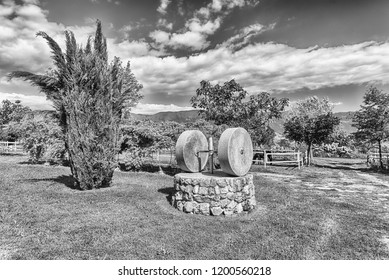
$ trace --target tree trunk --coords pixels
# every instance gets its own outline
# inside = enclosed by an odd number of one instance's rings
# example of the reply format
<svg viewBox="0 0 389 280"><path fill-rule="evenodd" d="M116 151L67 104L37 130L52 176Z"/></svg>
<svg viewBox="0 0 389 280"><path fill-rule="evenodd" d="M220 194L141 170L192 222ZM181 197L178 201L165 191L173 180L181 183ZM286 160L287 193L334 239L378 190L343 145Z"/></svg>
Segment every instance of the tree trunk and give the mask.
<svg viewBox="0 0 389 280"><path fill-rule="evenodd" d="M307 166L310 166L311 165L312 155L312 143L308 143L307 158Z"/></svg>
<svg viewBox="0 0 389 280"><path fill-rule="evenodd" d="M379 154L380 168L383 169L384 169L382 158L382 153L381 140L379 140L378 143L379 150Z"/></svg>

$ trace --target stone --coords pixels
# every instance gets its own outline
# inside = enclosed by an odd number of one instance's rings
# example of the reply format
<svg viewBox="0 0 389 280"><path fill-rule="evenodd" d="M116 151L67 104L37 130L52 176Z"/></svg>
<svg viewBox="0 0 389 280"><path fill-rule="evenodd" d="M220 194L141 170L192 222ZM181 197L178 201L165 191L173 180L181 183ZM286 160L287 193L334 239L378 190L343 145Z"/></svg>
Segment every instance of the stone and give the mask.
<svg viewBox="0 0 389 280"><path fill-rule="evenodd" d="M199 193L201 195L208 195L208 187L202 186L201 188L200 186Z"/></svg>
<svg viewBox="0 0 389 280"><path fill-rule="evenodd" d="M192 211L194 210L193 203L188 201L189 202L185 202L184 207L184 211L188 213L194 212Z"/></svg>
<svg viewBox="0 0 389 280"><path fill-rule="evenodd" d="M227 180L221 179L220 178L217 182L217 184L220 188L224 188L229 186L228 185L226 181Z"/></svg>
<svg viewBox="0 0 389 280"><path fill-rule="evenodd" d="M220 215L224 213L227 216L250 211L256 206L255 193L255 189L252 180L252 174L248 174L243 177L232 177L216 170L214 174L206 173L185 173L177 174L174 178L175 191L171 198L172 205L180 210L187 213L209 215ZM211 183L215 186L206 185L206 182Z"/></svg>
<svg viewBox="0 0 389 280"><path fill-rule="evenodd" d="M208 188L208 187L210 184L210 180L209 178L205 178L198 183L200 183L200 187L204 187Z"/></svg>
<svg viewBox="0 0 389 280"><path fill-rule="evenodd" d="M178 201L177 204L177 209L181 211L183 211L184 203L183 205L182 201Z"/></svg>
<svg viewBox="0 0 389 280"><path fill-rule="evenodd" d="M220 194L227 194L228 192L228 188L227 187L225 188L220 188Z"/></svg>
<svg viewBox="0 0 389 280"><path fill-rule="evenodd" d="M253 147L250 135L245 129L240 127L238 128L229 128L224 131L220 137L218 147L218 157L222 170L226 173L235 176L242 176L246 175L250 168L252 164L253 154Z"/></svg>
<svg viewBox="0 0 389 280"><path fill-rule="evenodd" d="M210 203L210 207L220 207L221 203L220 205L220 201L211 201Z"/></svg>
<svg viewBox="0 0 389 280"><path fill-rule="evenodd" d="M193 188L192 192L193 190L193 194L198 194L199 192L199 185L196 184Z"/></svg>
<svg viewBox="0 0 389 280"><path fill-rule="evenodd" d="M245 185L242 190L243 194L247 195L245 196L250 195L250 190L249 185Z"/></svg>
<svg viewBox="0 0 389 280"><path fill-rule="evenodd" d="M238 203L235 208L234 212L238 214L241 214L239 213L243 212L243 207L241 203Z"/></svg>
<svg viewBox="0 0 389 280"><path fill-rule="evenodd" d="M234 211L232 210L224 209L224 212L225 216L230 216L234 214Z"/></svg>
<svg viewBox="0 0 389 280"><path fill-rule="evenodd" d="M183 195L183 200L189 201L193 200L192 194L190 193L185 192Z"/></svg>
<svg viewBox="0 0 389 280"><path fill-rule="evenodd" d="M227 195L227 199L232 200L236 199L235 198L235 193L231 192L230 191Z"/></svg>
<svg viewBox="0 0 389 280"><path fill-rule="evenodd" d="M218 216L222 214L223 213L223 209L220 207L212 207L211 210L211 214L214 216Z"/></svg>
<svg viewBox="0 0 389 280"><path fill-rule="evenodd" d="M239 203L243 202L245 198L244 197L242 193L241 192L237 192L235 195L235 200L238 204Z"/></svg>
<svg viewBox="0 0 389 280"><path fill-rule="evenodd" d="M210 213L210 205L207 203L200 203L199 206L200 213L204 215L209 215Z"/></svg>
<svg viewBox="0 0 389 280"><path fill-rule="evenodd" d="M226 209L230 210L234 210L235 206L236 208L237 203L234 201L229 201L231 202L227 205Z"/></svg>
<svg viewBox="0 0 389 280"><path fill-rule="evenodd" d="M183 196L183 194L180 190L179 192L176 192L175 195L175 199L178 200L182 200Z"/></svg>
<svg viewBox="0 0 389 280"><path fill-rule="evenodd" d="M226 208L227 206L230 202L231 201L227 199L223 199L221 200L220 201L220 205L222 208Z"/></svg>
<svg viewBox="0 0 389 280"><path fill-rule="evenodd" d="M235 191L241 191L243 186L242 178L237 178L237 179L234 184L235 188Z"/></svg>
<svg viewBox="0 0 389 280"><path fill-rule="evenodd" d="M182 133L177 140L176 145L176 156L177 164L182 170L190 172L199 172L204 169L208 159L208 153L198 153L199 151L208 150L208 142L206 137L201 131L197 130L187 130ZM200 158L200 164L198 163Z"/></svg>
<svg viewBox="0 0 389 280"><path fill-rule="evenodd" d="M209 185L210 187L214 187L218 184L217 183L215 178L211 178L210 181Z"/></svg>
<svg viewBox="0 0 389 280"><path fill-rule="evenodd" d="M203 201L203 197L200 195L193 195L193 200L199 203L202 203Z"/></svg>

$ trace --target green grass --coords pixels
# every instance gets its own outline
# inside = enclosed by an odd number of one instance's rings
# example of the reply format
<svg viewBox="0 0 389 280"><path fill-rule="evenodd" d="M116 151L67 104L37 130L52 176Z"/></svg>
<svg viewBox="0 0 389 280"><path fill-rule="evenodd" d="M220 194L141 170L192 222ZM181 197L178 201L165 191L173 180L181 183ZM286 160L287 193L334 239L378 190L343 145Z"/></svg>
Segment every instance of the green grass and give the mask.
<svg viewBox="0 0 389 280"><path fill-rule="evenodd" d="M111 188L88 191L73 190L69 167L19 164L27 159L19 156L0 156L0 258L7 259L389 259L389 249L384 240L389 236L388 197L383 196L388 190L374 183L370 192L355 187L358 192L347 191L354 187L348 183L356 176L352 170L338 170L316 167L302 169L279 167L264 168L253 166L258 206L251 214L227 218L184 214L170 206L167 197L172 190L173 178L166 175L116 172ZM323 190L317 187L337 181L336 187ZM365 177L358 178L362 185L368 183ZM386 180L385 175L378 175L380 180ZM280 176L275 178L272 173Z"/></svg>

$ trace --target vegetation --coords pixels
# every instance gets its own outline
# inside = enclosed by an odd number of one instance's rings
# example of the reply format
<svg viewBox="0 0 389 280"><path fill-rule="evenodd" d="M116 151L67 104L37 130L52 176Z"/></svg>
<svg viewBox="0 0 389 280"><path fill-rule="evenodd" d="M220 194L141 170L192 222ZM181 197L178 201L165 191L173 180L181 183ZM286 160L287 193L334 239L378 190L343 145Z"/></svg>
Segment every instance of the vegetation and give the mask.
<svg viewBox="0 0 389 280"><path fill-rule="evenodd" d="M299 102L293 107L289 117L285 123L284 122L285 135L288 139L307 144L308 160L308 165L311 164L312 156L312 145L315 143L320 144L326 141L329 136L333 133L337 125L339 125L340 121L332 112L333 107L330 103L328 99L323 99L321 100L316 97L311 97Z"/></svg>
<svg viewBox="0 0 389 280"><path fill-rule="evenodd" d="M382 91L374 87L370 87L364 95L363 105L361 105L361 109L355 113L354 120L354 125L357 129L355 135L356 139L365 142L369 142L378 145L380 168L384 168L382 157L382 145L384 141L389 139L389 94Z"/></svg>
<svg viewBox="0 0 389 280"><path fill-rule="evenodd" d="M28 153L30 162L36 163L44 160L45 162L53 161L64 162L66 153L64 140L64 136L58 123L57 120L49 116L44 117L40 116L35 117L31 114L26 116L21 123L17 126L18 132L23 143L23 149Z"/></svg>
<svg viewBox="0 0 389 280"><path fill-rule="evenodd" d="M115 172L112 187L101 191L82 192L73 189L73 182L68 168L20 164L26 157L2 156L0 162L0 231L1 257L11 259L176 259L338 259L389 259L389 249L385 244L389 234L389 224L387 216L387 202L388 189L379 183L367 180L372 177L388 185L388 179L386 175L366 173L362 168L359 176L354 170L313 167L299 170L273 166L267 170L255 166L252 171L261 172L261 176L254 176L258 206L257 210L248 215L228 218L188 215L173 208L167 199L172 189L172 177L164 175L145 173L130 174L122 172ZM347 166L353 160L341 159ZM332 158L322 163L330 164Z"/></svg>
<svg viewBox="0 0 389 280"><path fill-rule="evenodd" d="M207 121L214 121L216 125L240 126L248 130L255 144L260 145L267 145L271 144L275 135L274 131L270 126L271 119L281 118L281 114L288 102L286 98L279 99L271 97L269 93L264 92L254 95L250 95L249 100L245 101L248 94L235 80L225 82L222 86L218 85L212 86L209 81L202 80L199 87L196 91L196 96L191 97L191 103L194 108L199 108L201 113Z"/></svg>
<svg viewBox="0 0 389 280"><path fill-rule="evenodd" d="M72 32L66 31L66 50L64 54L60 47L50 36L43 32L37 34L46 40L52 51L54 64L56 69L44 75L33 74L28 72L18 71L11 73L10 77L22 78L39 87L53 103L59 118L59 124L64 134L65 147L69 155L71 171L76 181L76 185L82 189L88 189L108 187L112 181L113 172L117 165L115 158L118 150L119 124L126 109L136 104L141 97L138 92L142 88L131 72L129 62L125 68L116 56L112 62L108 64L107 44L102 32L101 24L98 20L93 45L90 37L84 49L78 45Z"/></svg>
<svg viewBox="0 0 389 280"><path fill-rule="evenodd" d="M3 100L0 109L0 140L12 141L16 141L20 136L18 133L17 128L21 121L27 114L31 113L31 108L22 105L20 100L16 100L14 103L8 100Z"/></svg>

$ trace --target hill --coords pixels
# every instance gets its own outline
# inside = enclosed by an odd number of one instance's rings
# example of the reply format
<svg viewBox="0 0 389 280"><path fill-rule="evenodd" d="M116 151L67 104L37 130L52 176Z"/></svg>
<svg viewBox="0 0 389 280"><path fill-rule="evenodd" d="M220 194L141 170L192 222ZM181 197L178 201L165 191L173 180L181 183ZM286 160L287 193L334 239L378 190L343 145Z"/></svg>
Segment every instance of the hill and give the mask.
<svg viewBox="0 0 389 280"><path fill-rule="evenodd" d="M134 119L141 120L150 120L155 122L174 121L179 123L192 122L196 121L199 117L197 110L188 110L190 111L166 112L161 112L151 115L137 114L131 113L131 115ZM338 112L334 115L340 118L340 128L344 130L348 134L357 131L352 125L352 120L355 112ZM285 113L282 119L275 120L271 123L271 127L275 130L276 133L282 135L283 133L283 125L285 121L286 115ZM41 111L34 111L35 114L47 116L48 115L52 115L55 111L48 111L45 110Z"/></svg>
<svg viewBox="0 0 389 280"><path fill-rule="evenodd" d="M191 122L196 120L199 118L197 110L191 110L189 111L167 112L161 112L153 115L131 114L135 119L139 120L143 120L148 119L156 122L169 121L173 121L181 123L187 122ZM339 112L334 115L340 118L340 128L349 133L355 132L356 130L352 125L352 120L355 112ZM284 129L282 128L286 118L286 114L284 114L282 119L275 120L271 123L271 127L275 130L275 132L279 134L283 134Z"/></svg>
<svg viewBox="0 0 389 280"><path fill-rule="evenodd" d="M196 120L199 118L197 110L189 110L189 111L167 112L160 112L152 115L136 114L131 113L131 115L134 119L141 120L149 120L157 122L170 121L174 121L180 123L191 122Z"/></svg>

